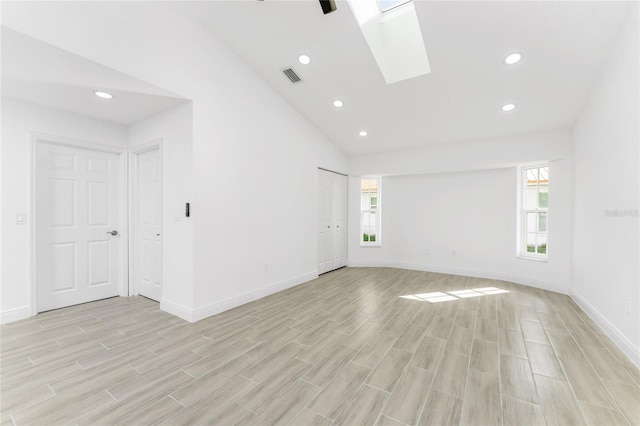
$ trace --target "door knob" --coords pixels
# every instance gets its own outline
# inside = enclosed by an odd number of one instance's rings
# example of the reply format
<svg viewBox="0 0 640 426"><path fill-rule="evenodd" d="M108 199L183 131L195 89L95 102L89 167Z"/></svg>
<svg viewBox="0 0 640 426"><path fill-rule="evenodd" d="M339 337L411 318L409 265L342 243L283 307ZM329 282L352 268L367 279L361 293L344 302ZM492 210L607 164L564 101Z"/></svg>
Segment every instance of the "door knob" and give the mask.
<svg viewBox="0 0 640 426"><path fill-rule="evenodd" d="M159 236L160 236L160 233L157 233L154 235Z"/></svg>
<svg viewBox="0 0 640 426"><path fill-rule="evenodd" d="M113 230L111 231L107 231L106 234L109 234L113 236L117 236L118 235L118 231L117 230Z"/></svg>

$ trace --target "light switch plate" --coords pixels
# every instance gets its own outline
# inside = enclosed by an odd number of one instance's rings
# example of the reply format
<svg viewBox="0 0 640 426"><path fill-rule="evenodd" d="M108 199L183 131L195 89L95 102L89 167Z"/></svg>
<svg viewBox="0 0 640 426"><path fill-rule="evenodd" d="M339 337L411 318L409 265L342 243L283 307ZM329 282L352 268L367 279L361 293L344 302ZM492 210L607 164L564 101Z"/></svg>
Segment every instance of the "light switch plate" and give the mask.
<svg viewBox="0 0 640 426"><path fill-rule="evenodd" d="M25 224L26 224L27 216L25 213L20 213L16 214L16 224L20 225Z"/></svg>

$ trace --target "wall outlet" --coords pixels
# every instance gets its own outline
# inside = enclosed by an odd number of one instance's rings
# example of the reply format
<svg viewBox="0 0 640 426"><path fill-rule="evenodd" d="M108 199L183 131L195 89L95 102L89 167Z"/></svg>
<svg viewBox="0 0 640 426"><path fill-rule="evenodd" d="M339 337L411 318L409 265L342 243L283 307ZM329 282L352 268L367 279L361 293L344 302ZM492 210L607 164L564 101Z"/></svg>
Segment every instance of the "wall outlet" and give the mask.
<svg viewBox="0 0 640 426"><path fill-rule="evenodd" d="M269 264L267 263L265 263L264 266L264 272L269 272L270 268Z"/></svg>
<svg viewBox="0 0 640 426"><path fill-rule="evenodd" d="M628 296L626 299L625 297L625 313L630 314L631 314L631 300Z"/></svg>

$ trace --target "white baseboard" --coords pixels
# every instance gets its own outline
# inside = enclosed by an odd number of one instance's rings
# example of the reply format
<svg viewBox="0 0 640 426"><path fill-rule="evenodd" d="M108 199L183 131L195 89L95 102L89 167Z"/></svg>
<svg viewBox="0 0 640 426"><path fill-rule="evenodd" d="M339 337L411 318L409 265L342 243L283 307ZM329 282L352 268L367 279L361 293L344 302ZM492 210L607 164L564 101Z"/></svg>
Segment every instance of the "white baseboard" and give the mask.
<svg viewBox="0 0 640 426"><path fill-rule="evenodd" d="M301 284L319 277L317 271L313 271L308 273L301 275L276 283L242 294L208 305L197 308L193 310L167 300L163 299L160 304L160 308L165 311L186 320L190 322L196 322L200 320L211 316L234 308L258 299Z"/></svg>
<svg viewBox="0 0 640 426"><path fill-rule="evenodd" d="M446 274L466 276L489 279L501 280L529 286L568 295L569 293L569 286L530 278L497 272L459 268L445 267L434 265L419 264L402 262L368 261L355 261L348 264L352 267L388 267L422 271Z"/></svg>
<svg viewBox="0 0 640 426"><path fill-rule="evenodd" d="M31 311L28 305L23 307L15 308L0 312L0 323L4 324L12 322L31 317Z"/></svg>
<svg viewBox="0 0 640 426"><path fill-rule="evenodd" d="M633 363L640 368L640 347L637 346L632 342L615 326L592 305L579 295L577 294L570 294L571 297L580 307L604 332L630 360Z"/></svg>
<svg viewBox="0 0 640 426"><path fill-rule="evenodd" d="M176 316L185 320L189 322L195 322L193 319L193 310L184 306L168 300L163 298L162 298L160 302L160 309L166 312Z"/></svg>

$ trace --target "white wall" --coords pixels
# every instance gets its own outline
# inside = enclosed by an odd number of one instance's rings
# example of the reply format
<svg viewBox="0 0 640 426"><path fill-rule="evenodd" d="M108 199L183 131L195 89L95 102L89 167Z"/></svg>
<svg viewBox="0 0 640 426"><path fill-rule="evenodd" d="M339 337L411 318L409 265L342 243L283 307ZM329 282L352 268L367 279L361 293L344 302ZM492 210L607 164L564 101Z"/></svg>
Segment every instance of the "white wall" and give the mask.
<svg viewBox="0 0 640 426"><path fill-rule="evenodd" d="M1 301L0 310L2 323L24 318L30 315L29 304L30 304L31 214L27 218L27 224L19 225L15 223L16 213L31 213L31 205L32 147L31 132L39 133L94 143L122 146L127 145L127 131L126 127L48 108L2 96L2 141L1 145L2 153L2 216Z"/></svg>
<svg viewBox="0 0 640 426"><path fill-rule="evenodd" d="M349 165L350 173L354 175L405 175L491 169L517 166L527 162L531 163L569 158L571 149L570 142L570 132L558 130L543 132L508 136L486 140L475 140L433 145L424 148L387 153L359 156L351 159Z"/></svg>
<svg viewBox="0 0 640 426"><path fill-rule="evenodd" d="M192 133L192 104L188 103L156 115L129 127L129 144L131 151L131 160L135 161L135 152L151 143L161 140L162 166L162 293L161 306L169 305L171 309L183 309L194 305L193 285L193 224L191 218L185 218L185 203L193 201L193 187L192 170L193 164Z"/></svg>
<svg viewBox="0 0 640 426"><path fill-rule="evenodd" d="M575 170L575 212L573 240L573 277L572 294L579 303L619 345L636 364L640 366L640 282L639 219L638 215L640 183L639 81L638 8L636 4L626 26L622 31L619 39L575 126L573 134L573 147ZM606 216L606 210L636 211L630 216ZM627 311L625 299L629 299L629 311Z"/></svg>
<svg viewBox="0 0 640 426"><path fill-rule="evenodd" d="M550 161L551 186L550 190L549 239L550 259L546 262L527 260L516 257L517 217L517 171L516 167L473 171L384 177L382 184L382 248L359 247L358 178L352 178L350 186L350 234L349 265L389 266L506 280L560 292L568 293L570 278L571 213L571 169L569 160Z"/></svg>
<svg viewBox="0 0 640 426"><path fill-rule="evenodd" d="M314 277L317 269L317 239L315 235L317 210L317 166L343 172L347 171L346 156L207 30L192 20L180 17L170 7L156 2L69 2L50 4L3 4L3 23L9 27L193 100L193 170L194 298L196 305L171 311L192 321Z"/></svg>

